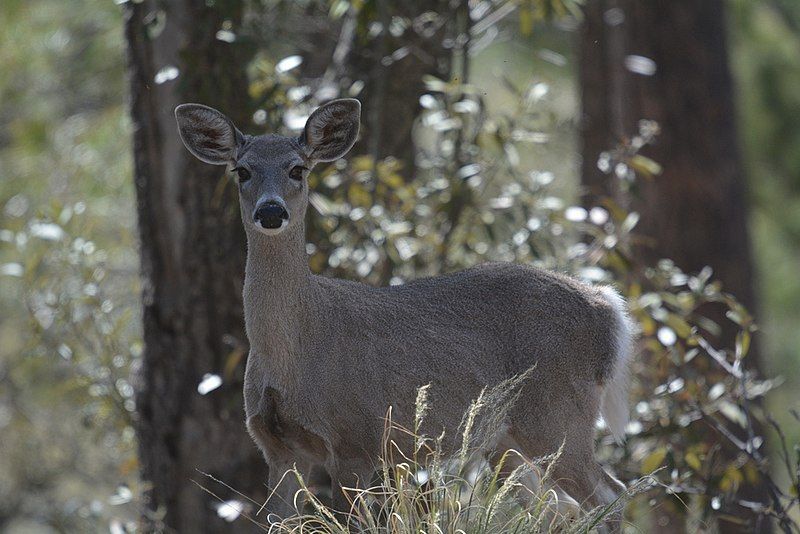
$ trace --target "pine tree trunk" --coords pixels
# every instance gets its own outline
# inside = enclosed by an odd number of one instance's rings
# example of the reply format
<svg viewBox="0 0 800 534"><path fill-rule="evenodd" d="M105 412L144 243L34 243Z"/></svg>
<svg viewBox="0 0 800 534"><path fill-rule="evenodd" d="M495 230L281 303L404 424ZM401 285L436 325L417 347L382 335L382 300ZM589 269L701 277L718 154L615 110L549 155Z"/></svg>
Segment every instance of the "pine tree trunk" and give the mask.
<svg viewBox="0 0 800 534"><path fill-rule="evenodd" d="M244 125L248 118L245 50L215 38L224 20L239 21L242 8L241 0L218 0L214 6L202 0L127 2L125 9L137 203L141 248L145 348L137 381L137 428L142 479L150 485L144 531L156 530L161 525L178 532L212 532L231 528L216 513L216 500L193 483L193 479L226 499L231 494L197 471L209 473L257 501L265 500L266 465L246 432L242 404L242 379L246 349L241 298L246 246L238 210L236 190L226 181L222 168L205 165L190 157L179 140L173 110L181 102L199 102L218 107ZM202 396L196 389L207 372L223 377L223 386ZM240 520L236 531L247 530L250 525Z"/></svg>
<svg viewBox="0 0 800 534"><path fill-rule="evenodd" d="M662 130L655 144L643 152L663 166L663 173L651 180L640 180L631 207L642 215L637 232L648 240L637 252L649 265L661 258L670 258L686 272L696 272L709 264L727 292L732 293L751 309L756 307L747 220L745 183L738 144L732 80L727 56L724 1L720 0L690 1L589 0L580 43L581 58L580 73L583 108L581 137L583 162L582 181L590 196L614 195L612 180L596 168L599 154L638 132L639 119L657 120ZM655 72L649 75L625 67L628 56L642 56L655 62ZM745 487L740 496L757 502L766 498L756 487ZM734 328L725 328L721 337L726 346L732 346ZM745 362L752 367L758 368L758 354L754 349ZM725 532L739 531L733 524L724 524ZM752 520L744 508L732 511ZM664 527L671 532L678 531L675 524Z"/></svg>

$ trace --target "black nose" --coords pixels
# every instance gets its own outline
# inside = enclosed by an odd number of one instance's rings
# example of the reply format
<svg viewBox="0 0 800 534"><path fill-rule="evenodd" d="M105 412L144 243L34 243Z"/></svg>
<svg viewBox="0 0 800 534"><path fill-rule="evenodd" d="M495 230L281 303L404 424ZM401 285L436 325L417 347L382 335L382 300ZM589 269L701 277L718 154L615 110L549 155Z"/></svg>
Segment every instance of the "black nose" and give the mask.
<svg viewBox="0 0 800 534"><path fill-rule="evenodd" d="M285 220L289 219L289 215L287 211L281 204L274 202L268 202L258 207L254 215L255 222L259 224L264 228L269 229L273 229L280 228Z"/></svg>

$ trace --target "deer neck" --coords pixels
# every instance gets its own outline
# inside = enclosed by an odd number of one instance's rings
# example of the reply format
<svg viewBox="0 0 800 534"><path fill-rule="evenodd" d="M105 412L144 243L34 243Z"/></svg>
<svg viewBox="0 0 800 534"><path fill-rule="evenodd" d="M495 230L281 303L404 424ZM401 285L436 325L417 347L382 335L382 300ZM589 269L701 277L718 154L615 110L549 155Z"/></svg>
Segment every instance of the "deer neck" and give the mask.
<svg viewBox="0 0 800 534"><path fill-rule="evenodd" d="M248 246L244 288L244 306L246 327L252 353L267 360L266 364L276 372L288 369L297 356L303 337L303 331L312 319L314 306L312 279L305 247L304 223L289 226L283 233L273 236L264 235L246 225Z"/></svg>

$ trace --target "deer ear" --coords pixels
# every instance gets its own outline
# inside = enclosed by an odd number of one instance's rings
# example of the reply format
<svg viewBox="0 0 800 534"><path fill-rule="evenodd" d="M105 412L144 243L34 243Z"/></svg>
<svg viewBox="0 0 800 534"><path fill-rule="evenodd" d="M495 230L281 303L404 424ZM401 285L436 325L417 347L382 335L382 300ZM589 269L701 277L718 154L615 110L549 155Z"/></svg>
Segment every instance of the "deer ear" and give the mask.
<svg viewBox="0 0 800 534"><path fill-rule="evenodd" d="M310 159L323 162L333 161L345 155L355 143L359 129L361 105L359 101L354 99L338 99L327 103L316 109L308 119L300 141L304 146Z"/></svg>
<svg viewBox="0 0 800 534"><path fill-rule="evenodd" d="M218 165L225 165L235 159L237 147L243 142L244 136L235 126L231 120L220 112L212 108L198 104L181 104L174 109L181 139L186 147L195 157L207 163Z"/></svg>

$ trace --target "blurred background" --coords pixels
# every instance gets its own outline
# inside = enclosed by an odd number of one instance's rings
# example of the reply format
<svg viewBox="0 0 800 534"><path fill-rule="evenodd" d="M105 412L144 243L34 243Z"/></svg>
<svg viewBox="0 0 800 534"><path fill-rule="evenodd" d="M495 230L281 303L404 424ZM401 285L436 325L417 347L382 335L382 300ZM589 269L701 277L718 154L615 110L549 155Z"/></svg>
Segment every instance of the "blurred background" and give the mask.
<svg viewBox="0 0 800 534"><path fill-rule="evenodd" d="M245 247L232 178L190 159L178 139L171 111L178 102L197 101L222 109L246 132L297 134L316 104L338 96L354 96L363 103L362 137L347 160L314 170L308 226L309 258L314 272L391 285L493 259L536 264L617 286L626 293L642 330L628 443L620 449L601 436L600 455L627 482L663 466L655 486L629 504L628 518L645 531L797 531L797 475L793 444L800 442L800 425L791 412L800 408L800 104L800 4L792 0L721 0L641 3L630 0L301 0L137 0L3 0L0 11L0 416L0 531L14 532L242 531L246 525L193 483L206 471L260 501L267 469L242 427L241 378L247 351L240 300ZM214 487L223 500L237 498L224 487Z"/></svg>

